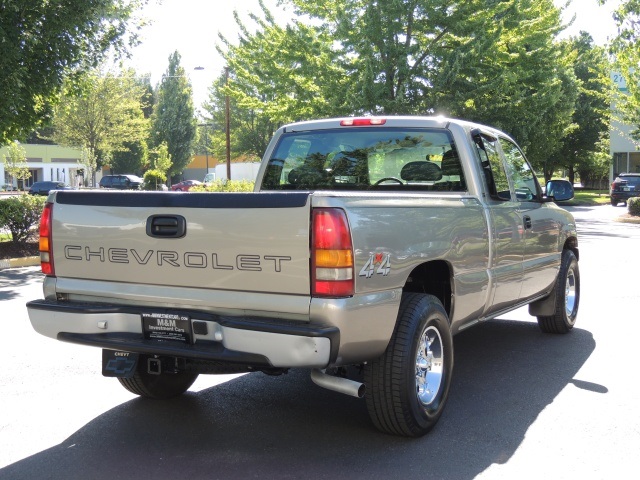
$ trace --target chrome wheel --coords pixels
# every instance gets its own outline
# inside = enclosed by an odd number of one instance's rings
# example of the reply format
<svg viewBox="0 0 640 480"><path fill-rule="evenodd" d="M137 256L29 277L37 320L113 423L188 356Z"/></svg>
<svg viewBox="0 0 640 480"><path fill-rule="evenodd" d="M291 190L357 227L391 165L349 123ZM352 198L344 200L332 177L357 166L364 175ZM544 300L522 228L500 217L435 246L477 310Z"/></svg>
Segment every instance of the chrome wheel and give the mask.
<svg viewBox="0 0 640 480"><path fill-rule="evenodd" d="M415 371L416 391L418 400L421 405L427 407L437 398L442 384L444 368L443 345L442 339L438 330L434 326L429 326L422 333L418 347L416 358L416 367Z"/></svg>
<svg viewBox="0 0 640 480"><path fill-rule="evenodd" d="M571 268L567 275L565 286L565 311L568 319L572 321L575 315L576 299L576 280L575 273L573 268Z"/></svg>

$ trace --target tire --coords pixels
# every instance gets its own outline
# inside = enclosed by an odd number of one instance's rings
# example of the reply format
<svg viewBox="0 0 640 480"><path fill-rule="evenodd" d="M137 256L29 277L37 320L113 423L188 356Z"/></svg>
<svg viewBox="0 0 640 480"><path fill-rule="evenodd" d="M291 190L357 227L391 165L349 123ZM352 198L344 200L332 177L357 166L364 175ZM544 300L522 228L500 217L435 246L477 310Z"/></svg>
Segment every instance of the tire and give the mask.
<svg viewBox="0 0 640 480"><path fill-rule="evenodd" d="M611 205L615 207L619 204L618 203L616 200L612 199L611 200Z"/></svg>
<svg viewBox="0 0 640 480"><path fill-rule="evenodd" d="M148 357L140 355L136 371L132 377L128 378L118 378L121 385L127 390L132 393L143 397L157 399L169 399L180 395L187 391L197 378L199 374L187 372L152 374L148 373L147 368L147 361Z"/></svg>
<svg viewBox="0 0 640 480"><path fill-rule="evenodd" d="M439 300L435 296L413 293L404 293L402 299L394 333L384 354L379 358L365 365L366 402L368 411L374 425L385 433L418 438L430 431L435 425L443 412L449 392L453 368L453 342L447 313ZM431 342L424 342L427 337Z"/></svg>
<svg viewBox="0 0 640 480"><path fill-rule="evenodd" d="M573 327L576 321L579 306L580 294L580 278L578 262L576 257L572 250L565 250L562 255L561 265L555 287L555 313L550 316L537 316L539 328L546 333L568 333Z"/></svg>

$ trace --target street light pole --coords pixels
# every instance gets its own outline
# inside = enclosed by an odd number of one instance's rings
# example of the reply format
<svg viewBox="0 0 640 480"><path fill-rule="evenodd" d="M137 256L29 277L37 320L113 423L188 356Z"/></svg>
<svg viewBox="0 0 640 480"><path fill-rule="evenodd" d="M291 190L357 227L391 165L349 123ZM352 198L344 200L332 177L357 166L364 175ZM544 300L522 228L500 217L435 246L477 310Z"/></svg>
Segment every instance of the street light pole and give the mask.
<svg viewBox="0 0 640 480"><path fill-rule="evenodd" d="M230 100L228 92L225 95L225 119L226 141L226 152L227 174L227 180L230 181L231 179L231 171L230 138ZM229 83L229 66L225 66L225 86L228 87Z"/></svg>
<svg viewBox="0 0 640 480"><path fill-rule="evenodd" d="M203 124L198 124L199 127L205 127L205 146L206 166L206 171L205 176L210 173L209 172L209 168L208 147L208 132L207 128L213 126L212 124L205 123Z"/></svg>

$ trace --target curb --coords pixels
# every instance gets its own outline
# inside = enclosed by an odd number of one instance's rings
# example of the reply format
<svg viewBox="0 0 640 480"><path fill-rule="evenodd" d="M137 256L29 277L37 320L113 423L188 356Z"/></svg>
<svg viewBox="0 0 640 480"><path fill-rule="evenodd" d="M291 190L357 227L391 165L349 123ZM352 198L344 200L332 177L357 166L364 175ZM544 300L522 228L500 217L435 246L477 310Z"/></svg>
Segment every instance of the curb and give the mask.
<svg viewBox="0 0 640 480"><path fill-rule="evenodd" d="M30 256L32 257L27 257L11 259L0 259L0 270L12 268L18 268L23 267L36 266L40 264L40 256Z"/></svg>

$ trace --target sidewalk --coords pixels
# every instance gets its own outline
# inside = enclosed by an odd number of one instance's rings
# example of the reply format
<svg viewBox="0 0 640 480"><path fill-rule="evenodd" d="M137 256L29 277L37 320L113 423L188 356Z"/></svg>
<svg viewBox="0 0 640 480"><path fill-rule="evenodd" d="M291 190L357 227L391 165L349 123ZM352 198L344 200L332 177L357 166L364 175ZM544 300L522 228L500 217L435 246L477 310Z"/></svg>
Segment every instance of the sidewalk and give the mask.
<svg viewBox="0 0 640 480"><path fill-rule="evenodd" d="M40 264L40 256L33 256L31 257L26 257L10 259L0 259L0 270L12 268L18 268L23 267L36 266Z"/></svg>

